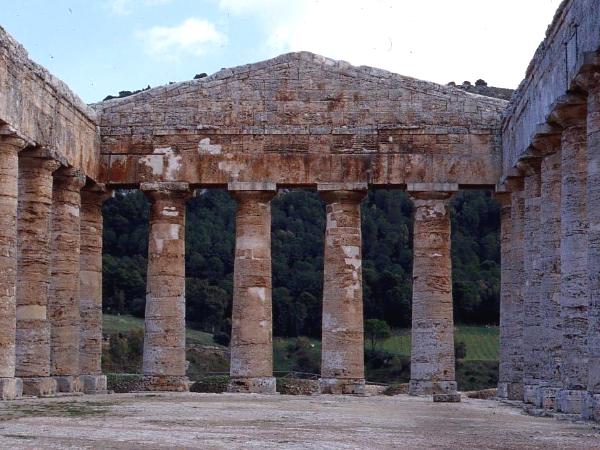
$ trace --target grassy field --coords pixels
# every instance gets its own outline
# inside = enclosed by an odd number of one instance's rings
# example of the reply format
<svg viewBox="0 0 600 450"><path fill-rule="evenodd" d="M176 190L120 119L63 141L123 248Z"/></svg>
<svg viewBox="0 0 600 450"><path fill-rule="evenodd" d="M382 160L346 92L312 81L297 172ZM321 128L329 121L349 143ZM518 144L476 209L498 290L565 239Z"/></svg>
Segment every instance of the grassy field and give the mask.
<svg viewBox="0 0 600 450"><path fill-rule="evenodd" d="M498 360L498 345L499 332L498 327L466 326L456 326L455 333L455 342L464 342L467 348L467 353L465 361L494 361ZM393 336L378 344L377 348L388 352L405 356L410 356L410 330L404 329L395 331Z"/></svg>
<svg viewBox="0 0 600 450"><path fill-rule="evenodd" d="M142 330L144 326L144 319L126 315L113 315L103 314L103 333L108 334L121 333L138 330ZM212 334L207 333L200 331L189 329L186 330L186 339L188 345L215 345L212 338Z"/></svg>

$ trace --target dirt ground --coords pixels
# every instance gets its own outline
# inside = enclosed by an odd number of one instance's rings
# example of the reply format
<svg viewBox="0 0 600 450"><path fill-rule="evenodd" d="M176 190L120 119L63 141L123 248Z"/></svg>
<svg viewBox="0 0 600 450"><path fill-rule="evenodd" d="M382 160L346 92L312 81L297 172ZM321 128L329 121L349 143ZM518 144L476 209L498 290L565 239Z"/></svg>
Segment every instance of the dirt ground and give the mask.
<svg viewBox="0 0 600 450"><path fill-rule="evenodd" d="M29 399L12 402L0 402L0 449L51 449L76 448L110 449L193 448L211 449L224 448L296 449L439 448L534 449L538 448L585 449L600 448L600 426L589 423L527 416L520 409L490 400L465 399L461 404L435 404L429 399L401 395L393 397L303 396L186 393L182 394L121 394L43 399Z"/></svg>

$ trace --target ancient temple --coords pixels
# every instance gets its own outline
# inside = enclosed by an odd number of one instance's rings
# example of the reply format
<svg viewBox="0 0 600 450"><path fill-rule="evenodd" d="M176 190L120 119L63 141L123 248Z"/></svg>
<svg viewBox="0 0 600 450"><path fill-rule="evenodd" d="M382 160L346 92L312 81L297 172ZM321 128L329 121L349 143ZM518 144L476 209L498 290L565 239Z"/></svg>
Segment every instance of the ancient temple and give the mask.
<svg viewBox="0 0 600 450"><path fill-rule="evenodd" d="M185 205L196 189L227 188L237 202L230 391L274 393L271 286L270 202L280 188L300 187L317 190L326 205L321 392L361 394L364 387L360 204L368 189L381 187L407 190L414 202L413 308L410 394L433 395L436 401L457 401L453 337L449 199L460 189L490 189L502 204L501 353L498 396L599 420L600 414L600 1L568 0L563 3L510 103L364 66L358 67L305 52L286 54L270 60L224 70L208 77L151 89L126 98L85 105L64 84L29 59L25 50L0 28L0 397L7 400L24 394L44 396L62 392L100 392L107 388L101 369L102 203L115 188L140 188L151 202L143 371L150 390L187 391L185 355Z"/></svg>

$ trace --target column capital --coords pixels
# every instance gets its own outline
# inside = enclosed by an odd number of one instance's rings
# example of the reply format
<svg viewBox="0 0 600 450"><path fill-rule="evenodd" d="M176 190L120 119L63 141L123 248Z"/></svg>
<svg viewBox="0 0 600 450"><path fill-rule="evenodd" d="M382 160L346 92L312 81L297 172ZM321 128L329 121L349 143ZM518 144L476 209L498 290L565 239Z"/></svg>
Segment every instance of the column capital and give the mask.
<svg viewBox="0 0 600 450"><path fill-rule="evenodd" d="M571 93L561 96L555 101L551 107L552 112L550 114L549 119L550 123L556 124L564 129L574 126L585 126L587 114L587 102L585 96Z"/></svg>
<svg viewBox="0 0 600 450"><path fill-rule="evenodd" d="M575 84L586 91L598 86L600 86L600 54L597 52L588 52L583 54L583 64L579 74L575 78Z"/></svg>
<svg viewBox="0 0 600 450"><path fill-rule="evenodd" d="M541 166L543 159L540 155L535 157L531 157L524 159L519 160L517 164L517 168L522 172L525 178L529 176L536 175L540 175L541 171Z"/></svg>
<svg viewBox="0 0 600 450"><path fill-rule="evenodd" d="M14 151L19 152L25 149L28 145L27 141L15 135L3 134L0 129L0 151Z"/></svg>
<svg viewBox="0 0 600 450"><path fill-rule="evenodd" d="M174 199L179 199L185 202L191 197L193 196L193 192L191 191L187 182L149 182L140 184L140 189L151 201L155 201L159 199L169 198Z"/></svg>
<svg viewBox="0 0 600 450"><path fill-rule="evenodd" d="M108 199L114 197L115 191L110 188L106 188L106 185L102 183L94 183L92 184L87 184L82 190L82 203L93 203L101 205Z"/></svg>
<svg viewBox="0 0 600 450"><path fill-rule="evenodd" d="M353 190L354 191L346 190L334 190L332 191L319 191L320 196L327 204L336 203L360 203L365 198L367 194L366 190L359 191Z"/></svg>
<svg viewBox="0 0 600 450"><path fill-rule="evenodd" d="M446 202L451 199L455 192L431 191L409 191L409 197L414 201L422 200L420 201L435 201Z"/></svg>
<svg viewBox="0 0 600 450"><path fill-rule="evenodd" d="M555 153L560 149L561 143L561 127L555 124L541 123L536 126L531 146L532 152L537 156L546 156Z"/></svg>
<svg viewBox="0 0 600 450"><path fill-rule="evenodd" d="M56 185L59 187L64 188L71 190L79 191L85 186L86 180L86 176L83 171L77 168L69 167L61 167L54 173Z"/></svg>

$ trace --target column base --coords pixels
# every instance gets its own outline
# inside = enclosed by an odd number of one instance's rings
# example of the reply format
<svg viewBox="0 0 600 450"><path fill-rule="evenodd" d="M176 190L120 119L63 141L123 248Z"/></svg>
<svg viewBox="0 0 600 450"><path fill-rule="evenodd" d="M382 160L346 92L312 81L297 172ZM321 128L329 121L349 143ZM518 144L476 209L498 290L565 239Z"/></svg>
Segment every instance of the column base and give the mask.
<svg viewBox="0 0 600 450"><path fill-rule="evenodd" d="M525 384L523 387L523 398L521 399L524 403L535 404L536 396L536 390L540 387L539 385Z"/></svg>
<svg viewBox="0 0 600 450"><path fill-rule="evenodd" d="M276 377L236 377L230 379L227 390L230 393L248 393L271 394L276 394Z"/></svg>
<svg viewBox="0 0 600 450"><path fill-rule="evenodd" d="M497 397L509 400L514 400L523 401L523 384L516 382L499 382L497 389Z"/></svg>
<svg viewBox="0 0 600 450"><path fill-rule="evenodd" d="M319 378L320 394L346 394L365 395L365 379L354 379L332 378Z"/></svg>
<svg viewBox="0 0 600 450"><path fill-rule="evenodd" d="M583 397L582 418L595 421L600 423L600 394L595 394L587 391Z"/></svg>
<svg viewBox="0 0 600 450"><path fill-rule="evenodd" d="M457 383L454 381L437 381L415 380L410 380L409 387L409 395L417 396L422 395L452 395L457 393Z"/></svg>
<svg viewBox="0 0 600 450"><path fill-rule="evenodd" d="M541 386L535 389L535 395L534 404L537 408L541 408L545 410L556 410L556 401L557 395L560 390L560 388Z"/></svg>
<svg viewBox="0 0 600 450"><path fill-rule="evenodd" d="M84 394L99 394L107 392L107 379L105 375L81 375L80 378L82 385Z"/></svg>
<svg viewBox="0 0 600 450"><path fill-rule="evenodd" d="M79 376L55 376L53 377L56 381L57 387L57 392L62 393L82 393L82 384Z"/></svg>
<svg viewBox="0 0 600 450"><path fill-rule="evenodd" d="M572 390L562 389L557 393L556 402L556 411L567 414L582 414L583 409L585 400L585 396L587 395L587 391L581 390Z"/></svg>
<svg viewBox="0 0 600 450"><path fill-rule="evenodd" d="M461 402L461 395L458 393L450 393L446 394L433 394L433 402L438 403L456 403Z"/></svg>
<svg viewBox="0 0 600 450"><path fill-rule="evenodd" d="M22 397L23 389L23 384L21 378L0 378L0 400L14 400Z"/></svg>
<svg viewBox="0 0 600 450"><path fill-rule="evenodd" d="M58 390L57 384L57 380L53 377L26 377L22 378L23 382L23 394L30 396L43 397L50 397L55 396Z"/></svg>
<svg viewBox="0 0 600 450"><path fill-rule="evenodd" d="M155 391L178 392L189 392L189 379L185 376L175 376L161 375L151 376L147 375L142 378L143 391Z"/></svg>

